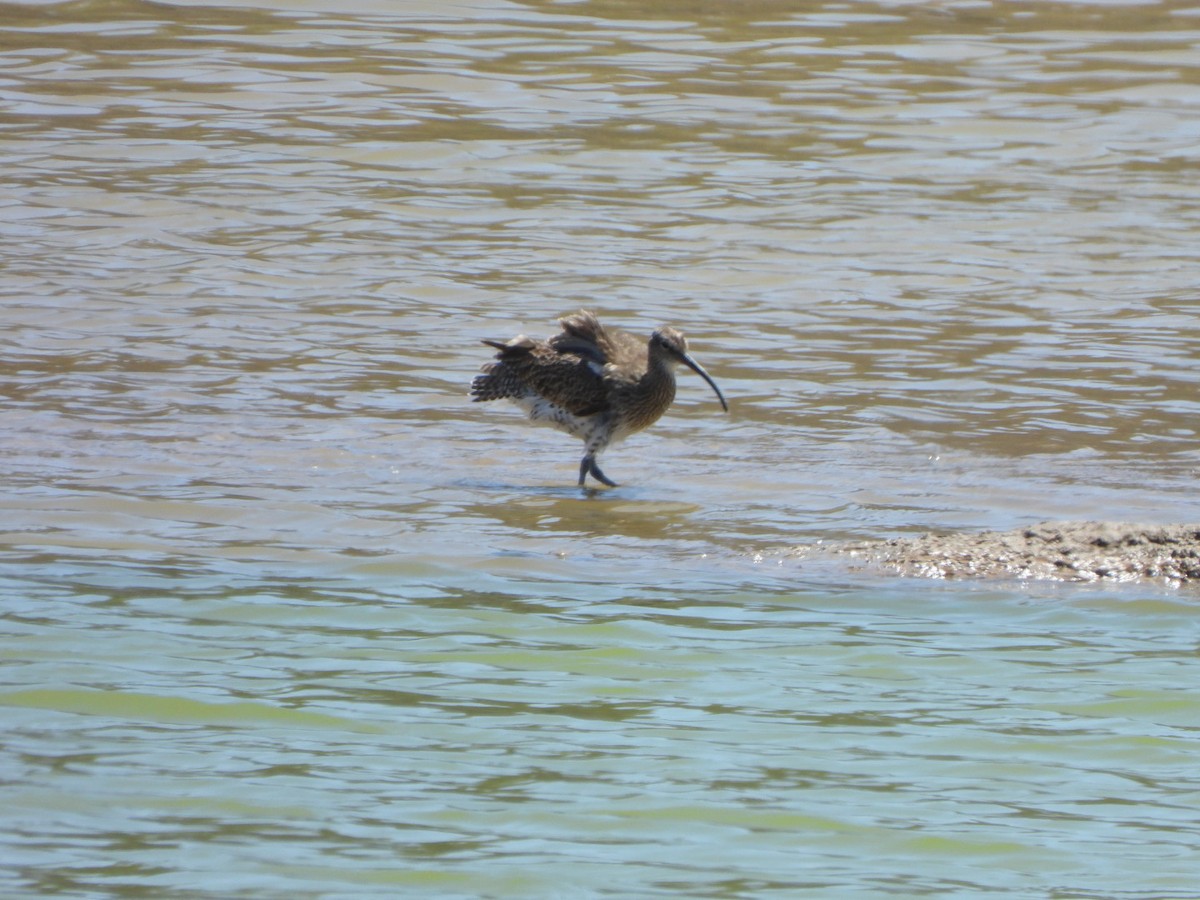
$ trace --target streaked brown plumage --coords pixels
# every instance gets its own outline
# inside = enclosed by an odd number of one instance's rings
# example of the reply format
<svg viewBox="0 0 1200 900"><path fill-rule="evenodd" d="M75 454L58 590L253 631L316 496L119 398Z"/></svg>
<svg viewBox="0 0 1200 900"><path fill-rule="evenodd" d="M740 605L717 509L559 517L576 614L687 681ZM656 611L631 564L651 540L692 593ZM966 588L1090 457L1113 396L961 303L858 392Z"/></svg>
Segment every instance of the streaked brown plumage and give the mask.
<svg viewBox="0 0 1200 900"><path fill-rule="evenodd" d="M578 485L583 486L588 473L607 486L617 486L600 471L595 458L609 445L656 422L670 405L675 395L674 367L681 362L698 373L713 388L726 412L729 408L717 385L689 355L683 334L667 325L656 330L647 341L627 333L605 329L592 312L582 311L559 319L563 331L547 340L535 340L522 335L506 342L487 340L483 342L499 350L493 362L485 364L470 386L473 401L509 399L522 408L533 422L548 424L585 441L585 452L580 464Z"/></svg>

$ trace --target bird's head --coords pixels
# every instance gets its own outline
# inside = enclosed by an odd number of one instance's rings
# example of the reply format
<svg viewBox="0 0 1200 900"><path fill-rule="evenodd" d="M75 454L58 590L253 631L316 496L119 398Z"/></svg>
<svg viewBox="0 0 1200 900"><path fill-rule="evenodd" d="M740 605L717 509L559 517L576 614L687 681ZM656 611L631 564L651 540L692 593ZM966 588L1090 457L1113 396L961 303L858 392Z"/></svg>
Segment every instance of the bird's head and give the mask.
<svg viewBox="0 0 1200 900"><path fill-rule="evenodd" d="M652 363L656 358L669 365L684 364L703 378L715 392L724 410L728 413L728 405L722 393L714 381L707 373L689 354L686 340L681 332L669 326L663 326L653 331L649 344L649 351Z"/></svg>

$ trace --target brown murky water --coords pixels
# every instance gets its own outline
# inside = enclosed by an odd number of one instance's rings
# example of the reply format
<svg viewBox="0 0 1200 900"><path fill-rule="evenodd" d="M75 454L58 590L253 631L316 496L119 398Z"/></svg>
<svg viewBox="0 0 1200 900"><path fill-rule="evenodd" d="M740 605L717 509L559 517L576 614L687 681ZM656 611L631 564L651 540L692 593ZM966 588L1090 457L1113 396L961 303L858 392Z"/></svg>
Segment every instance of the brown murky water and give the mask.
<svg viewBox="0 0 1200 900"><path fill-rule="evenodd" d="M3 775L5 894L251 896L939 896L993 890L1034 897L1195 897L1198 625L1194 592L898 582L784 561L770 551L789 544L1075 518L1195 522L1200 338L1200 15L1186 3L590 3L113 3L8 4L0 21L1 474ZM579 449L568 437L524 427L516 411L467 403L465 386L487 354L479 338L551 333L556 316L583 305L632 331L674 323L732 401L724 416L704 383L683 372L675 409L604 459L621 489L587 496L573 488Z"/></svg>

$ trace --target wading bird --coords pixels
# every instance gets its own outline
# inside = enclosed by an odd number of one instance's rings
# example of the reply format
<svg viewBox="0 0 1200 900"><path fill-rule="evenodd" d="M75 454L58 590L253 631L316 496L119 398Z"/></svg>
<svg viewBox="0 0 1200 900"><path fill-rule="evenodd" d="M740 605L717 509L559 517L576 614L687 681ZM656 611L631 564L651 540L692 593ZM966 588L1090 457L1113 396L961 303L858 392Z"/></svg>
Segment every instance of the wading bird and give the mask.
<svg viewBox="0 0 1200 900"><path fill-rule="evenodd" d="M713 389L726 412L729 406L715 382L689 354L683 334L669 326L658 327L647 341L627 333L605 329L592 312L582 311L559 319L563 331L547 340L535 340L522 335L505 342L486 339L482 342L500 351L472 382L471 394L473 401L512 400L533 422L546 424L583 440L585 447L579 470L579 486L584 486L588 474L607 486L617 486L598 467L596 458L606 447L650 426L662 416L676 396L675 367L681 362L702 377Z"/></svg>

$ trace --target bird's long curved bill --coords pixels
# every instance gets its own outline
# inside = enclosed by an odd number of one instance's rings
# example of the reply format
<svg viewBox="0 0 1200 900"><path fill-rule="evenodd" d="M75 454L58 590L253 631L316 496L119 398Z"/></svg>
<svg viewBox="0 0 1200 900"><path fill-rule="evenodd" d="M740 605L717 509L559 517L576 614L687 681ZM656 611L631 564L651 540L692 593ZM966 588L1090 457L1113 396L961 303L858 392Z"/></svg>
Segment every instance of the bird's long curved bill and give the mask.
<svg viewBox="0 0 1200 900"><path fill-rule="evenodd" d="M729 408L725 398L716 384L708 374L690 355L682 354L681 357L682 362L703 378L715 392L722 406L724 411L728 412Z"/></svg>

